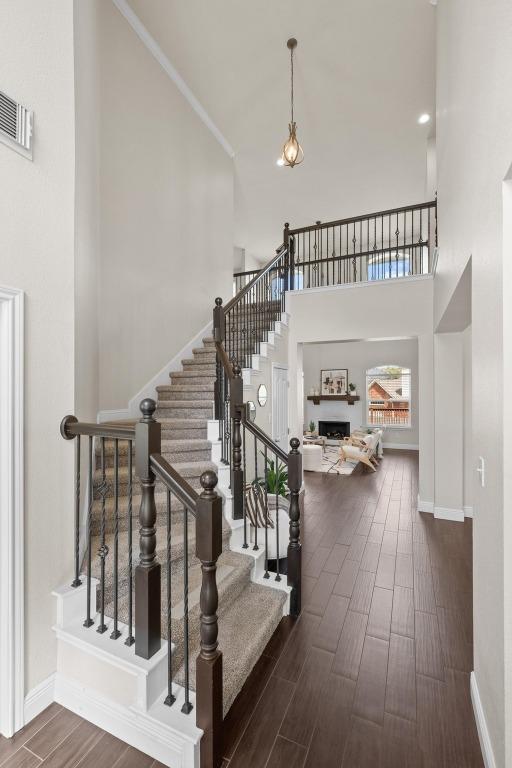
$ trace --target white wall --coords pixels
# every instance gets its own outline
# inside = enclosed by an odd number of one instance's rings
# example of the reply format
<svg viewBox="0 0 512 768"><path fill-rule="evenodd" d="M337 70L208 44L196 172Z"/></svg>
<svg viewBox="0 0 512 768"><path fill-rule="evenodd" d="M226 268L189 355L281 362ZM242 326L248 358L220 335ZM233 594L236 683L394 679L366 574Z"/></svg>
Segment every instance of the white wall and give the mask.
<svg viewBox="0 0 512 768"><path fill-rule="evenodd" d="M435 318L441 317L468 259L472 255L472 331L474 455L485 457L487 472L485 489L475 483L473 504L474 658L475 675L498 767L512 764L512 707L511 703L512 617L509 611L505 627L504 604L509 605L512 580L509 563L512 549L511 530L504 527L504 513L508 516L511 504L509 484L505 498L503 494L503 468L511 465L510 444L503 453L503 388L509 392L510 370L503 372L503 316L510 313L510 282L502 287L502 263L510 261L510 253L502 249L502 185L512 162L512 26L512 5L509 0L442 0L438 3L437 110L437 153L440 255L435 285ZM504 307L502 300L502 290L508 298ZM508 686L507 697L504 688L505 678ZM508 708L506 721L504 715L506 701Z"/></svg>
<svg viewBox="0 0 512 768"><path fill-rule="evenodd" d="M472 370L471 347L471 325L466 330L462 332L463 356L463 389L464 393L463 408L463 472L464 476L463 485L463 502L466 513L472 512L473 498L473 486L475 475L473 452L472 409Z"/></svg>
<svg viewBox="0 0 512 768"><path fill-rule="evenodd" d="M430 275L415 279L411 278L288 292L286 308L290 314L289 345L289 368L297 373L290 378L290 434L302 434L302 417L303 407L301 359L307 343L317 342L418 338L418 373L420 385L418 393L419 415L418 425L420 453L419 489L421 499L432 507L434 496L433 378L432 303L433 281Z"/></svg>
<svg viewBox="0 0 512 768"><path fill-rule="evenodd" d="M99 305L100 409L126 407L128 400L182 348L210 320L215 296L232 296L233 234L233 162L111 2L99 3L101 108L100 129L101 165L100 191L101 211L101 270Z"/></svg>
<svg viewBox="0 0 512 768"><path fill-rule="evenodd" d="M26 292L25 407L25 550L26 691L32 688L55 670L55 644L52 630L53 606L51 590L68 578L71 572L73 503L73 447L61 438L58 427L63 415L74 412L74 145L73 4L54 0L38 3L28 0L0 4L0 66L2 90L35 111L34 159L32 163L0 143L0 213L0 284L21 288Z"/></svg>
<svg viewBox="0 0 512 768"><path fill-rule="evenodd" d="M75 84L75 135L76 141L75 174L75 388L76 412L83 421L95 421L99 406L99 350L98 303L97 299L100 257L100 198L99 175L100 148L99 144L100 124L97 114L99 99L99 51L97 31L99 0L90 0L86 3L74 0Z"/></svg>
<svg viewBox="0 0 512 768"><path fill-rule="evenodd" d="M351 430L367 424L366 370L380 365L393 364L411 368L411 426L398 428L386 427L384 438L386 444L418 447L419 439L418 378L418 344L416 338L404 340L361 342L348 342L324 344L305 344L303 351L304 387L304 423L307 427L310 420L314 420L317 428L319 420L335 420L350 421ZM317 405L307 399L311 388L320 388L320 370L332 368L347 368L349 381L355 384L360 400L351 405L346 402L321 402Z"/></svg>
<svg viewBox="0 0 512 768"><path fill-rule="evenodd" d="M461 333L442 333L434 335L434 362L435 376L434 383L435 461L435 513L441 515L463 515L463 487L464 463L463 459L464 411L463 342Z"/></svg>
<svg viewBox="0 0 512 768"><path fill-rule="evenodd" d="M256 405L256 412L255 423L272 438L273 421L273 364L278 364L288 367L288 333L285 327L281 335L275 335L275 345L267 347L268 351L266 357L260 356L259 361L260 367L259 371L252 374L250 385L244 387L244 401L252 400ZM257 393L259 388L262 384L266 386L268 395L267 404L263 407L258 404Z"/></svg>

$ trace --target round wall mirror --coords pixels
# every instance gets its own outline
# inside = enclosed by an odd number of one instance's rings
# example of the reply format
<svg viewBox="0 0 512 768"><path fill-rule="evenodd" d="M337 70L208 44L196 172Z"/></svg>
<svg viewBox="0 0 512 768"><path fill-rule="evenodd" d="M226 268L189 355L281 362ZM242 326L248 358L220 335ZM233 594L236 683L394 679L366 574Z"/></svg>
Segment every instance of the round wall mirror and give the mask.
<svg viewBox="0 0 512 768"><path fill-rule="evenodd" d="M256 406L254 402L252 401L248 401L247 404L249 411L249 418L251 422L255 422L256 412Z"/></svg>
<svg viewBox="0 0 512 768"><path fill-rule="evenodd" d="M258 389L257 393L257 397L259 405L262 407L266 405L268 397L267 387L263 384L261 384Z"/></svg>

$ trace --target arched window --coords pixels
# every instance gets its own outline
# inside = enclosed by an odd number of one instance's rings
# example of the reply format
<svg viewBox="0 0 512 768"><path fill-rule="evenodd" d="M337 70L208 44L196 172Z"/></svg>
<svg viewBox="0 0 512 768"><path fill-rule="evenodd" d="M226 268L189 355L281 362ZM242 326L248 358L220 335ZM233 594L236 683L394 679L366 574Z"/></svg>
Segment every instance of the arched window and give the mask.
<svg viewBox="0 0 512 768"><path fill-rule="evenodd" d="M397 365L390 364L371 368L366 373L367 409L367 425L382 425L402 427L408 427L411 423L411 370Z"/></svg>

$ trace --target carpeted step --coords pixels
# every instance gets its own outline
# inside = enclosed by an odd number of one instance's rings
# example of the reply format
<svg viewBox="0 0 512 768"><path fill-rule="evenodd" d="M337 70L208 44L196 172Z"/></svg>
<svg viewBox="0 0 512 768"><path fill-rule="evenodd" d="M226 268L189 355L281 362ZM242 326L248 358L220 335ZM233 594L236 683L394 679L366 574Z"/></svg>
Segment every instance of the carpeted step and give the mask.
<svg viewBox="0 0 512 768"><path fill-rule="evenodd" d="M171 518L171 546L170 550L171 572L182 585L183 581L184 536L183 531L183 513ZM127 530L120 530L118 536L118 596L127 595L129 586L129 542ZM105 536L105 543L108 548L108 553L105 562L105 603L110 603L114 596L113 570L114 566L114 531L108 531ZM156 556L164 572L167 568L167 518L157 524L156 535ZM195 517L189 512L188 519L188 542L189 570L199 564L195 554L196 539L195 534ZM96 556L101 544L100 532L98 531L92 539L92 550L93 556L91 573L94 578L100 579L101 573L101 563L100 558ZM132 574L139 559L139 546L138 527L134 526L132 538ZM223 521L222 541L223 551L229 551L229 542L231 531L227 522ZM87 572L87 561L84 560L84 572Z"/></svg>
<svg viewBox="0 0 512 768"><path fill-rule="evenodd" d="M162 401L177 400L208 400L212 401L214 396L213 384L203 384L194 382L193 384L179 384L173 383L169 385L161 385L157 387L158 399L158 404Z"/></svg>
<svg viewBox="0 0 512 768"><path fill-rule="evenodd" d="M227 550L220 555L217 564L217 581L219 597L219 607L218 614L220 618L223 612L227 612L232 604L236 602L249 584L252 565L252 558ZM173 657L173 669L179 669L183 662L184 654L183 584L183 571L178 571L173 574L171 581L171 639L175 646ZM188 572L189 626L190 670L195 666L194 660L196 655L195 649L199 643L200 606L199 601L202 576L200 563L196 561L190 565ZM162 567L162 636L167 639L167 569ZM128 592L120 596L118 608L120 621L126 622L128 614ZM113 604L107 604L105 614L111 617L113 610Z"/></svg>
<svg viewBox="0 0 512 768"><path fill-rule="evenodd" d="M187 371L171 372L170 374L171 382L179 385L200 383L201 384L208 384L213 387L216 379L216 375L200 370L196 371Z"/></svg>
<svg viewBox="0 0 512 768"><path fill-rule="evenodd" d="M193 418L167 418L164 416L158 419L161 426L162 439L206 439L207 435L207 417Z"/></svg>
<svg viewBox="0 0 512 768"><path fill-rule="evenodd" d="M200 347L198 348L193 348L192 351L194 358L200 359L203 361L215 361L216 357L216 352L214 348L210 347Z"/></svg>
<svg viewBox="0 0 512 768"><path fill-rule="evenodd" d="M223 611L223 606L219 604L219 628L218 643L223 655L223 707L226 714L243 685L265 648L282 618L286 594L282 591L249 582L233 601ZM195 691L195 664L190 664L190 687ZM183 685L184 681L184 669L182 665L176 675L176 682ZM196 658L199 652L199 642L190 653L190 659Z"/></svg>
<svg viewBox="0 0 512 768"><path fill-rule="evenodd" d="M161 454L172 464L179 462L202 461L209 461L211 458L211 445L209 441L205 439L186 438L184 439L167 439L164 435L161 444ZM105 440L105 464L106 468L110 468L114 466L114 456L115 452L114 441ZM119 460L119 466L127 466L128 460L128 441L120 441L118 446ZM101 450L99 444L96 449L96 469L100 469L101 465ZM133 462L135 458L135 447L134 442L131 442Z"/></svg>
<svg viewBox="0 0 512 768"><path fill-rule="evenodd" d="M190 358L182 360L183 369L184 371L193 370L200 370L210 372L211 375L216 375L216 364L215 360L211 361L207 360L203 360L196 358Z"/></svg>
<svg viewBox="0 0 512 768"><path fill-rule="evenodd" d="M159 420L167 418L198 418L213 419L213 400L173 400L171 401L158 401L155 417Z"/></svg>
<svg viewBox="0 0 512 768"><path fill-rule="evenodd" d="M173 467L196 491L201 492L200 478L203 472L210 470L216 471L216 465L210 461L205 461L197 462L174 462ZM123 496L127 495L128 491L128 468L121 466L118 472L119 493ZM107 485L106 497L114 497L114 467L105 468L105 477ZM102 475L101 470L96 470L94 477L94 499L101 499L98 487L102 481ZM155 488L159 492L165 490L163 484L157 479ZM134 477L133 482L133 490L136 490L137 481Z"/></svg>

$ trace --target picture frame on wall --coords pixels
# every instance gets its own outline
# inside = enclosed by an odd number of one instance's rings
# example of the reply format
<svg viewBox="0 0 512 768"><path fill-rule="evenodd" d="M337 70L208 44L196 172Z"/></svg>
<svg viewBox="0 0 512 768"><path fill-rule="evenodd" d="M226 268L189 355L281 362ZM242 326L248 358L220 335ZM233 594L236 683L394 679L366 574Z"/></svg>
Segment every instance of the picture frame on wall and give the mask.
<svg viewBox="0 0 512 768"><path fill-rule="evenodd" d="M321 369L321 395L347 395L348 391L348 369Z"/></svg>

